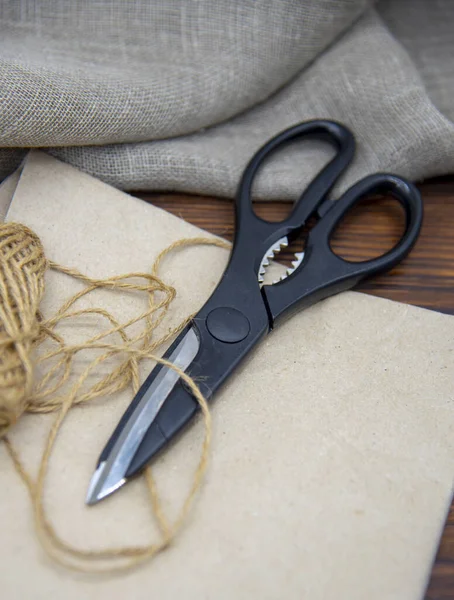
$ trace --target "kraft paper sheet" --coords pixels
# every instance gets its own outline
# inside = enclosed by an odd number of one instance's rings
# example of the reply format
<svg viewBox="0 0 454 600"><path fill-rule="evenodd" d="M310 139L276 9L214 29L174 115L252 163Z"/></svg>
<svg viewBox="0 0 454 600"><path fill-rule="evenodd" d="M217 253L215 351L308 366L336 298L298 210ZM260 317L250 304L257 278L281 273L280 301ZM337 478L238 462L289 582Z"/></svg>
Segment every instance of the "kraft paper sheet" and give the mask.
<svg viewBox="0 0 454 600"><path fill-rule="evenodd" d="M208 473L185 528L172 546L155 560L126 575L99 577L71 573L51 563L36 541L28 496L4 449L0 445L0 511L2 522L0 549L2 599L123 599L280 599L411 600L422 599L451 499L454 468L454 320L449 316L352 292L329 299L298 315L273 332L212 402L213 446ZM199 229L159 209L130 196L37 151L27 158L6 219L25 223L41 236L48 258L96 277L149 269L158 252L176 239L201 235ZM47 481L45 503L58 532L67 540L83 547L148 543L157 533L143 480L139 478L108 499L91 508L84 505L87 486L100 451L131 398L127 392L72 411L60 434ZM226 263L228 251L213 247L195 247L181 250L164 261L163 278L177 287L178 295L168 327L200 307L214 288ZM155 463L154 470L169 516L175 515L189 485L204 431L199 420ZM25 416L10 435L28 467L33 471L53 416ZM80 284L53 271L48 276L43 312L50 315ZM103 301L122 318L135 313L142 303L139 299L103 292ZM68 329L65 333L76 338L79 332Z"/></svg>

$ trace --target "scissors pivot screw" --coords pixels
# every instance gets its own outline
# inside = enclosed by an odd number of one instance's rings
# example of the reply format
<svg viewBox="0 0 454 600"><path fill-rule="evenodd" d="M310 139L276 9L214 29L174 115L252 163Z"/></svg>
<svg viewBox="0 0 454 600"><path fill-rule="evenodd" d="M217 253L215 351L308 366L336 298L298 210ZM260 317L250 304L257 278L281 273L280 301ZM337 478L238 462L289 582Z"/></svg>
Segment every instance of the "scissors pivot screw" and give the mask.
<svg viewBox="0 0 454 600"><path fill-rule="evenodd" d="M250 330L250 323L247 317L240 311L234 308L228 307L219 307L210 312L206 320L206 326L211 335L219 341L229 343L234 343L239 342L246 338Z"/></svg>

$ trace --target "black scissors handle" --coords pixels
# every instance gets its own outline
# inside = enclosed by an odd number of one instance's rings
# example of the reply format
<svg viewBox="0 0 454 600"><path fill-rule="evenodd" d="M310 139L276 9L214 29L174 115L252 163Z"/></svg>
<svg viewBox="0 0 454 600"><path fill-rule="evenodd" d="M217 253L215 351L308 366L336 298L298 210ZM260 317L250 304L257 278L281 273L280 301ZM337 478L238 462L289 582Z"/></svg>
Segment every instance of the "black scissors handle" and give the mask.
<svg viewBox="0 0 454 600"><path fill-rule="evenodd" d="M273 243L280 239L300 230L306 221L323 202L338 179L350 164L355 152L355 141L351 132L339 123L327 120L314 120L291 127L277 135L256 152L245 169L236 194L236 232L231 260L235 263L234 270L246 272L250 267L250 260L254 261L254 269L257 274L261 259ZM290 214L286 219L278 223L266 221L255 214L252 202L252 187L254 179L266 160L278 149L293 141L304 139L315 139L324 141L335 148L335 155L312 181L296 201ZM238 261L234 261L236 256L240 257Z"/></svg>
<svg viewBox="0 0 454 600"><path fill-rule="evenodd" d="M303 262L292 274L282 281L271 286L265 286L261 289L274 324L284 314L289 317L295 310L304 309L327 297L352 288L362 280L390 270L405 258L412 248L417 239L421 227L423 215L423 204L418 190L413 184L397 176L389 174L373 174L354 184L342 197L335 201L329 201L320 208L320 218L308 235ZM405 230L401 238L392 249L375 259L359 262L348 261L335 254L331 248L330 242L333 232L348 212L365 198L377 194L384 194L393 196L403 207L405 215Z"/></svg>

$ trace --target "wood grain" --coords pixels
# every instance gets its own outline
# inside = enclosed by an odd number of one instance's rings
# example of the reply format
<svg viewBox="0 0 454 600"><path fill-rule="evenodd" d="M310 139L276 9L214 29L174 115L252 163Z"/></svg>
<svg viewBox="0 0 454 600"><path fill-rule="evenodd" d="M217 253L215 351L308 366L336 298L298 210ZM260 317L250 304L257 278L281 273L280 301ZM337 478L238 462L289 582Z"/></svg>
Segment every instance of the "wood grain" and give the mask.
<svg viewBox="0 0 454 600"><path fill-rule="evenodd" d="M391 272L363 284L357 288L366 293L454 315L454 177L429 181L420 186L425 208L424 221L420 237L409 257ZM369 202L362 204L337 232L333 240L333 250L351 260L363 260L384 252L395 243L402 228L403 219L393 203L385 199L381 202ZM195 196L149 194L140 192L136 195L204 229L232 240L234 229L234 209L231 201ZM454 505L453 501L444 530L426 594L426 600L443 600L454 599ZM290 210L291 202L256 202L254 206L257 214L269 220L282 220ZM280 260L288 264L291 258L290 251L279 255Z"/></svg>

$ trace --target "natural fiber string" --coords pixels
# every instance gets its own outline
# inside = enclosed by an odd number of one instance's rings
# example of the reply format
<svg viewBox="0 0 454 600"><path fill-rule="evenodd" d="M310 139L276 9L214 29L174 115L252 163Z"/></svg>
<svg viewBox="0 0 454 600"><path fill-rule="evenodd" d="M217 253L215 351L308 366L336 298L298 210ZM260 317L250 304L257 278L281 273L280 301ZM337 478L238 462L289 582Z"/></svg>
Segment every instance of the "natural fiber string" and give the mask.
<svg viewBox="0 0 454 600"><path fill-rule="evenodd" d="M0 290L1 294L0 315L0 437L15 422L25 409L26 400L31 394L33 367L31 359L31 348L39 333L38 314L39 306L44 290L44 275L47 265L40 239L31 231L14 224L4 224L1 229L0 242Z"/></svg>
<svg viewBox="0 0 454 600"><path fill-rule="evenodd" d="M162 251L155 260L150 273L131 273L106 279L93 279L76 271L46 260L40 240L33 232L21 224L8 223L0 226L0 432L9 454L31 497L37 534L43 548L56 562L78 571L115 572L131 568L152 557L169 545L182 526L201 483L207 464L211 435L211 423L207 404L195 382L185 373L156 354L157 350L187 324L190 317L158 339L153 340L153 332L162 323L176 294L175 289L158 278L159 267L167 254L179 248L203 244L229 248L227 243L216 239L194 238L179 240ZM110 548L96 551L76 548L61 538L52 526L43 503L43 491L48 465L59 431L71 408L75 405L118 392L131 385L134 394L139 388L139 362L145 359L151 359L175 370L190 389L200 405L205 431L200 457L190 489L174 522L170 523L165 515L150 468L144 472L153 511L161 533L161 541L147 546ZM48 435L35 481L26 470L17 451L5 433L25 411L37 413L58 412ZM148 299L148 310L122 324L107 310L100 308L75 309L75 305L84 297L97 289L106 289L128 293L144 292ZM39 306L44 290L44 274L49 267L83 282L87 286L67 300L52 318L43 320L39 312ZM68 345L56 329L61 322L89 314L96 315L110 324L105 330L79 344ZM74 383L70 383L75 356L88 351L101 352L85 368ZM124 358L109 374L98 377L86 390L87 379L99 373L101 364L118 357ZM127 333L129 327L143 323L143 328L134 337ZM34 365L46 372L39 381L33 381ZM121 343L106 342L114 335L120 337ZM163 298L157 301L156 294L162 294Z"/></svg>

